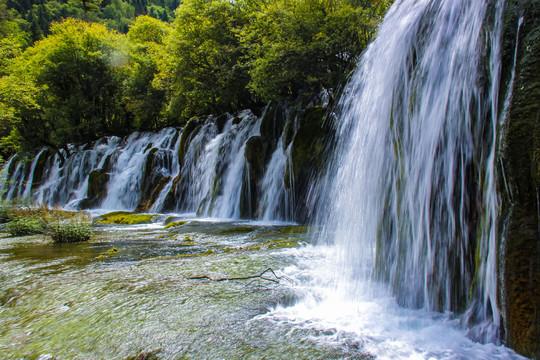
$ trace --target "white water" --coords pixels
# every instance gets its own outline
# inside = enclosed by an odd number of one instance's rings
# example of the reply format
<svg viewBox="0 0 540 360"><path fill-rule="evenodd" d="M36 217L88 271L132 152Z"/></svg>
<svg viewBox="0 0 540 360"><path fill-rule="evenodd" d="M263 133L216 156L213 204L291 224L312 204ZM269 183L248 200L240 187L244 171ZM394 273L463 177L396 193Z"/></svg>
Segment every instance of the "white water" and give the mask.
<svg viewBox="0 0 540 360"><path fill-rule="evenodd" d="M290 145L285 151L283 148L283 141L281 137L268 165L261 183L261 188L265 190L261 195L261 201L259 205L258 213L262 215L262 221L270 221L276 219L282 219L287 220L292 219L292 198L290 192L285 187L285 181L292 181L289 179L284 179L284 174L286 174L286 170L290 156Z"/></svg>
<svg viewBox="0 0 540 360"><path fill-rule="evenodd" d="M4 168L13 168L9 182L5 187L7 194L5 198L11 200L24 195L33 202L60 206L70 209L89 206L105 211L112 210L133 210L143 203L150 212L196 212L198 216L225 219L255 218L267 221L292 221L292 189L285 189L284 176L291 149L283 150L281 135L276 141L277 147L265 166L262 178L254 181L250 180L250 171L245 152L247 142L250 138L260 135L260 127L265 115L257 116L249 109L234 115L229 115L225 118L212 116L198 121L196 127L184 144L184 154L181 165L178 158L182 132L169 127L156 133L134 133L123 139L116 137L104 137L94 143L81 146L69 145L69 154L64 150L60 150L65 160L64 163L56 153L48 157L44 167L39 186L32 188L39 153L33 160L12 160ZM97 170L108 176L104 192L100 192L101 198L87 203L90 173ZM162 188L158 194L151 194L159 183ZM268 139L269 147L274 140ZM257 185L257 189L249 188Z"/></svg>
<svg viewBox="0 0 540 360"><path fill-rule="evenodd" d="M106 209L114 209L127 210L131 211L135 209L141 197L141 189L147 157L149 155L152 148L158 148L156 154L161 151L166 151L175 145L171 143L171 139L175 137L177 131L173 128L166 128L157 133L134 133L129 136L111 158L112 168L110 172L110 179L107 188L107 195L100 207ZM157 171L161 171L164 175L168 175L175 170L170 170L177 161L171 160L163 167L161 165Z"/></svg>
<svg viewBox="0 0 540 360"><path fill-rule="evenodd" d="M297 286L304 299L291 308L276 307L268 316L275 321L295 322L302 326L336 330L335 341L356 341L359 350L383 359L493 359L520 358L510 350L499 346L500 313L497 298L497 239L496 235L498 204L496 189L495 161L497 144L498 102L503 1L435 0L397 0L389 11L376 39L365 53L340 102L337 125L338 145L320 196L326 199L318 209L322 229L318 238L323 245L309 254L299 253L299 268L290 269L290 275L302 279Z"/></svg>

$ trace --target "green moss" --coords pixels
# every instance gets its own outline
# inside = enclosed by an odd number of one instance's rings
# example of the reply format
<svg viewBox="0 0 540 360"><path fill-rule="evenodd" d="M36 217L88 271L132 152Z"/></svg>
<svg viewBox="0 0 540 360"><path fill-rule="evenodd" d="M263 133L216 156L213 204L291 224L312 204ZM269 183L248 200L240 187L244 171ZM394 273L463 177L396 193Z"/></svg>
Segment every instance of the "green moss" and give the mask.
<svg viewBox="0 0 540 360"><path fill-rule="evenodd" d="M153 218L157 215L147 214L136 214L120 211L116 211L118 212L113 212L100 216L96 218L96 222L100 224L118 224L127 225L142 224L151 223Z"/></svg>
<svg viewBox="0 0 540 360"><path fill-rule="evenodd" d="M227 234L242 233L246 233L251 232L255 230L255 228L247 226L240 226L242 227L237 227L230 229L223 230L219 233L222 234Z"/></svg>
<svg viewBox="0 0 540 360"><path fill-rule="evenodd" d="M310 231L311 227L305 226L289 225L280 230L279 232L283 234L296 234L305 233L309 231Z"/></svg>
<svg viewBox="0 0 540 360"><path fill-rule="evenodd" d="M277 240L273 242L274 243L268 245L268 248L290 248L298 246L298 241L295 240L291 241L287 240L289 239L279 239L280 241Z"/></svg>
<svg viewBox="0 0 540 360"><path fill-rule="evenodd" d="M119 251L119 249L115 247L112 248L108 250L107 251L108 255L109 254L115 253Z"/></svg>
<svg viewBox="0 0 540 360"><path fill-rule="evenodd" d="M175 227L183 225L187 223L186 221L177 221L169 223L164 227L164 229L168 229L172 227Z"/></svg>

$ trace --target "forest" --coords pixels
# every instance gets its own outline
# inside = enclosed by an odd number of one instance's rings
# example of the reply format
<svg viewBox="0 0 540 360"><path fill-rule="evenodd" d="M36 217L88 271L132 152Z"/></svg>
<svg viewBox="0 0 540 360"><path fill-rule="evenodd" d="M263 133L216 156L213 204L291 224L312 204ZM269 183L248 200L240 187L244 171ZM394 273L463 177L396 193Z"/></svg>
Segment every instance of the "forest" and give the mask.
<svg viewBox="0 0 540 360"><path fill-rule="evenodd" d="M0 0L0 156L4 161L16 152L34 151L45 146L57 152L69 143L80 144L108 135L125 135L136 130L154 130L169 126L182 126L192 117L260 107L272 99L316 94L322 89L338 89L354 69L360 54L375 34L378 26L391 1L381 0L328 0L274 1L252 0L229 1L217 0L118 0L37 0Z"/></svg>

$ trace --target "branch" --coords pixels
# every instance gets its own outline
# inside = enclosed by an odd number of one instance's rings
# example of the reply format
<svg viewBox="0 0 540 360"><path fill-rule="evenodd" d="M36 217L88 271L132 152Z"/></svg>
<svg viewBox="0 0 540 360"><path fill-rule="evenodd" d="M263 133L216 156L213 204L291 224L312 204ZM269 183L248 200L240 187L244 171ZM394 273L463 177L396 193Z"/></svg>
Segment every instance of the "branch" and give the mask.
<svg viewBox="0 0 540 360"><path fill-rule="evenodd" d="M242 277L230 277L213 279L206 275L190 277L186 278L189 280L208 280L216 282L230 281L235 280L241 280L260 279L272 282L279 284L279 280L282 277L277 276L271 267L260 273L261 274ZM267 273L271 273L276 279L269 278L262 276Z"/></svg>

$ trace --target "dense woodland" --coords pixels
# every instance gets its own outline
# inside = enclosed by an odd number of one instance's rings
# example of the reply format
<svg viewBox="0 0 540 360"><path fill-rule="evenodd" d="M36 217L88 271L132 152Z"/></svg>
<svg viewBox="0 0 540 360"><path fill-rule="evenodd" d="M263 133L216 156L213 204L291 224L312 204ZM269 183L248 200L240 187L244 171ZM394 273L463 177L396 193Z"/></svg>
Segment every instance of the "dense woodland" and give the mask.
<svg viewBox="0 0 540 360"><path fill-rule="evenodd" d="M0 156L5 159L17 151L34 150L45 145L57 151L68 143L83 143L105 135L122 135L135 130L150 130L168 126L181 126L192 117L213 113L230 112L249 107L258 107L269 100L285 96L312 95L324 88L337 88L354 68L360 54L372 37L391 1L377 0L243 0L237 1L213 0L132 0L35 0L0 0Z"/></svg>

